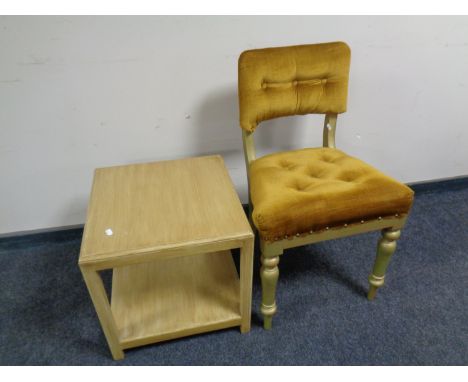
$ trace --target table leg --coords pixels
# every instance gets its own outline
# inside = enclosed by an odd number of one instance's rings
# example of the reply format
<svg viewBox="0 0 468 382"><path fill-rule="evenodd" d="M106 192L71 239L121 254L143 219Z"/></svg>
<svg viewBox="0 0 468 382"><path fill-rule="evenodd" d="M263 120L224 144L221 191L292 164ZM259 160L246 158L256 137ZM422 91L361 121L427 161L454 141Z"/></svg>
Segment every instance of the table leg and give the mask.
<svg viewBox="0 0 468 382"><path fill-rule="evenodd" d="M254 242L253 237L244 241L242 248L240 250L240 301L241 323L241 333L249 332L251 327L251 315L252 293L253 266Z"/></svg>
<svg viewBox="0 0 468 382"><path fill-rule="evenodd" d="M92 300L104 333L114 360L119 360L125 357L118 338L118 331L114 319L106 292L101 278L97 271L85 266L80 267L85 282Z"/></svg>

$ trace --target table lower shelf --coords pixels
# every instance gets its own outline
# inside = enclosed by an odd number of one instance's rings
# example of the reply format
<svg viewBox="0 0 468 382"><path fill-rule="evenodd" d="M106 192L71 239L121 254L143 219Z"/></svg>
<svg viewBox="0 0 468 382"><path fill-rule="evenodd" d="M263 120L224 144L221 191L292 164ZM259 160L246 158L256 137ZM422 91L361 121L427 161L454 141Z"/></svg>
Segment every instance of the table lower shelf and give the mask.
<svg viewBox="0 0 468 382"><path fill-rule="evenodd" d="M240 291L239 278L230 251L219 252L158 260L154 262L115 268L113 272L111 307L119 333L119 340L123 348L129 348L203 332L241 325L240 304Z"/></svg>

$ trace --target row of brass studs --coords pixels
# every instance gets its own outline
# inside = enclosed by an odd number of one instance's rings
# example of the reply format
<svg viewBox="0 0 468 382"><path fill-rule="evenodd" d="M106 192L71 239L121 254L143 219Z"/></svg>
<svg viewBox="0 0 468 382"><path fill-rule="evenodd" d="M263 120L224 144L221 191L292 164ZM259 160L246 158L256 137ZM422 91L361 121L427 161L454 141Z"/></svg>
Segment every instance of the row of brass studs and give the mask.
<svg viewBox="0 0 468 382"><path fill-rule="evenodd" d="M321 231L322 230L316 231L310 230L309 233L310 234L316 233ZM330 227L328 226L324 228L326 231L330 230ZM295 237L300 237L301 235L300 233L296 233ZM366 220L362 220L361 219L360 224L364 224ZM348 225L346 222L343 226L344 228L348 227ZM288 239L289 237L290 236L286 235L285 234L284 239ZM382 217L380 216L376 219L378 220L382 220ZM274 241L277 241L281 239L277 238L274 238ZM401 216L398 214L393 215L396 217L397 217ZM267 240L268 242L268 239L264 239ZM334 228L336 228L335 226Z"/></svg>

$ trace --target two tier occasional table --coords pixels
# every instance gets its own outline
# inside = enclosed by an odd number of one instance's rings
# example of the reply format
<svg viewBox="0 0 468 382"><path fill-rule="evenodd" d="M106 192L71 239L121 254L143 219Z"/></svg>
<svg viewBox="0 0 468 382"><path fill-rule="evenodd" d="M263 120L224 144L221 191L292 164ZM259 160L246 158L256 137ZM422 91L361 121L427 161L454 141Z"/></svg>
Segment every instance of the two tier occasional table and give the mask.
<svg viewBox="0 0 468 382"><path fill-rule="evenodd" d="M123 359L125 349L194 334L236 326L244 333L250 331L254 236L221 156L207 156L178 160L100 168L95 173L79 260L80 268L114 359ZM99 272L106 269L112 269L112 288L109 299ZM240 248L240 278L233 260L231 249Z"/></svg>

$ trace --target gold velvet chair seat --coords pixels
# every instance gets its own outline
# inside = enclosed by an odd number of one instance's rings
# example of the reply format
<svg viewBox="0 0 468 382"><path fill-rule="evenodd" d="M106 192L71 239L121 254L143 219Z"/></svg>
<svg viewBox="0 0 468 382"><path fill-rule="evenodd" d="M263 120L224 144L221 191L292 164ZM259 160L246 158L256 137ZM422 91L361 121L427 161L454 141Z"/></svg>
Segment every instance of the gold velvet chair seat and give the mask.
<svg viewBox="0 0 468 382"><path fill-rule="evenodd" d="M336 227L389 216L407 214L413 201L413 191L407 187L360 160L333 148L308 148L299 150L271 154L255 160L250 164L250 194L253 206L253 221L262 239L268 241L276 241L287 236L308 234L312 231Z"/></svg>

